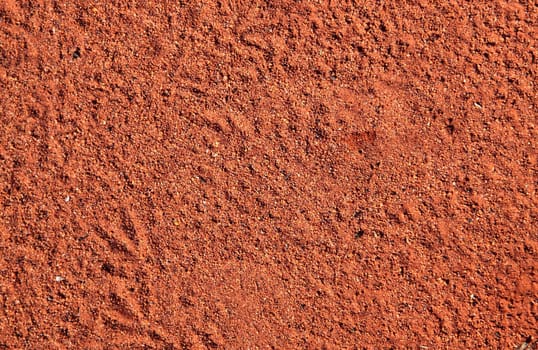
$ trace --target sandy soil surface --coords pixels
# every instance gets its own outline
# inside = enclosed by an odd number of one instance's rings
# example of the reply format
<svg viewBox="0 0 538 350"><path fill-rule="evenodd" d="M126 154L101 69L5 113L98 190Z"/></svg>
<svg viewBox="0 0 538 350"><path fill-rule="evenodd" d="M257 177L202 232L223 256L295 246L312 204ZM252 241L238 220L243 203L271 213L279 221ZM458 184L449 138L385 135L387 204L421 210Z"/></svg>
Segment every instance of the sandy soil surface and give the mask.
<svg viewBox="0 0 538 350"><path fill-rule="evenodd" d="M535 1L156 1L1 1L0 11L0 348L15 349L496 349L533 348L538 335L538 86L538 7Z"/></svg>

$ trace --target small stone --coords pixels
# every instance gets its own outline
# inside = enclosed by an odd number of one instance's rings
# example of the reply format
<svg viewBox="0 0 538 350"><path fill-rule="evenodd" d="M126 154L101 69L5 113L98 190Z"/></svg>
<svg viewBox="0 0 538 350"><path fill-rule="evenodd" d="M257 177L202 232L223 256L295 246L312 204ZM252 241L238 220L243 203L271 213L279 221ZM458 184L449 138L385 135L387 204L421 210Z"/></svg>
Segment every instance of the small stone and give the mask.
<svg viewBox="0 0 538 350"><path fill-rule="evenodd" d="M81 51L79 47L77 47L73 53L73 56L72 54L73 59L77 59L81 57Z"/></svg>
<svg viewBox="0 0 538 350"><path fill-rule="evenodd" d="M69 202L71 198L69 197L71 196L67 195L64 200L66 201L64 202Z"/></svg>
<svg viewBox="0 0 538 350"><path fill-rule="evenodd" d="M356 231L355 234L355 238L358 239L364 236L365 232L363 229L360 229Z"/></svg>
<svg viewBox="0 0 538 350"><path fill-rule="evenodd" d="M56 282L61 282L65 279L64 278L60 276L56 276L55 279Z"/></svg>

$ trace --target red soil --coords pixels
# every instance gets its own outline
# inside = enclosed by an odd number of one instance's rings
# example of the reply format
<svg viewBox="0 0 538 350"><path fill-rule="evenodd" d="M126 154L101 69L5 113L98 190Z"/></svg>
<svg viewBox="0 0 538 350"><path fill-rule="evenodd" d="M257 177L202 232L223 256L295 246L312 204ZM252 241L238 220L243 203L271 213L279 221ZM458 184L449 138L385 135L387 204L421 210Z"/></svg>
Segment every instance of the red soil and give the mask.
<svg viewBox="0 0 538 350"><path fill-rule="evenodd" d="M112 1L2 1L0 12L0 348L145 349L265 349L320 348L510 349L534 343L538 334L538 183L537 122L538 8L533 1L423 1L411 2L337 1L318 3L283 1L260 2Z"/></svg>

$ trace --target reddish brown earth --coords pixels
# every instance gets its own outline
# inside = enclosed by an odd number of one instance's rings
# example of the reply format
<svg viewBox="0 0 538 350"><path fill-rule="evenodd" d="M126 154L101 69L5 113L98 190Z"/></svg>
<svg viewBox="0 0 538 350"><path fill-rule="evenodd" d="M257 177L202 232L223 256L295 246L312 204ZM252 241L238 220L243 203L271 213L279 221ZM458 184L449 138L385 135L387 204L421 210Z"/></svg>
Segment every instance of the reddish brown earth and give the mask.
<svg viewBox="0 0 538 350"><path fill-rule="evenodd" d="M511 349L534 344L538 336L538 123L537 119L538 7L534 1L472 1L418 2L334 1L319 3L284 1L259 2L113 1L2 1L0 12L0 349L380 349Z"/></svg>

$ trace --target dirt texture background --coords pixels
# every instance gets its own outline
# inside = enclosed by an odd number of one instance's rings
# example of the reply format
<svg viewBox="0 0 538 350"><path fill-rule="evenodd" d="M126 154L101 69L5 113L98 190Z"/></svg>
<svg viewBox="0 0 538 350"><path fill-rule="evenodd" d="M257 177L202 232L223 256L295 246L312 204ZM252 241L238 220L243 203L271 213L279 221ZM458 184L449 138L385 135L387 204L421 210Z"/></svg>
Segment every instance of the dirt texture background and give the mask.
<svg viewBox="0 0 538 350"><path fill-rule="evenodd" d="M0 1L0 349L340 349L514 349L538 337L538 123L537 119L538 7L536 1L179 1Z"/></svg>

